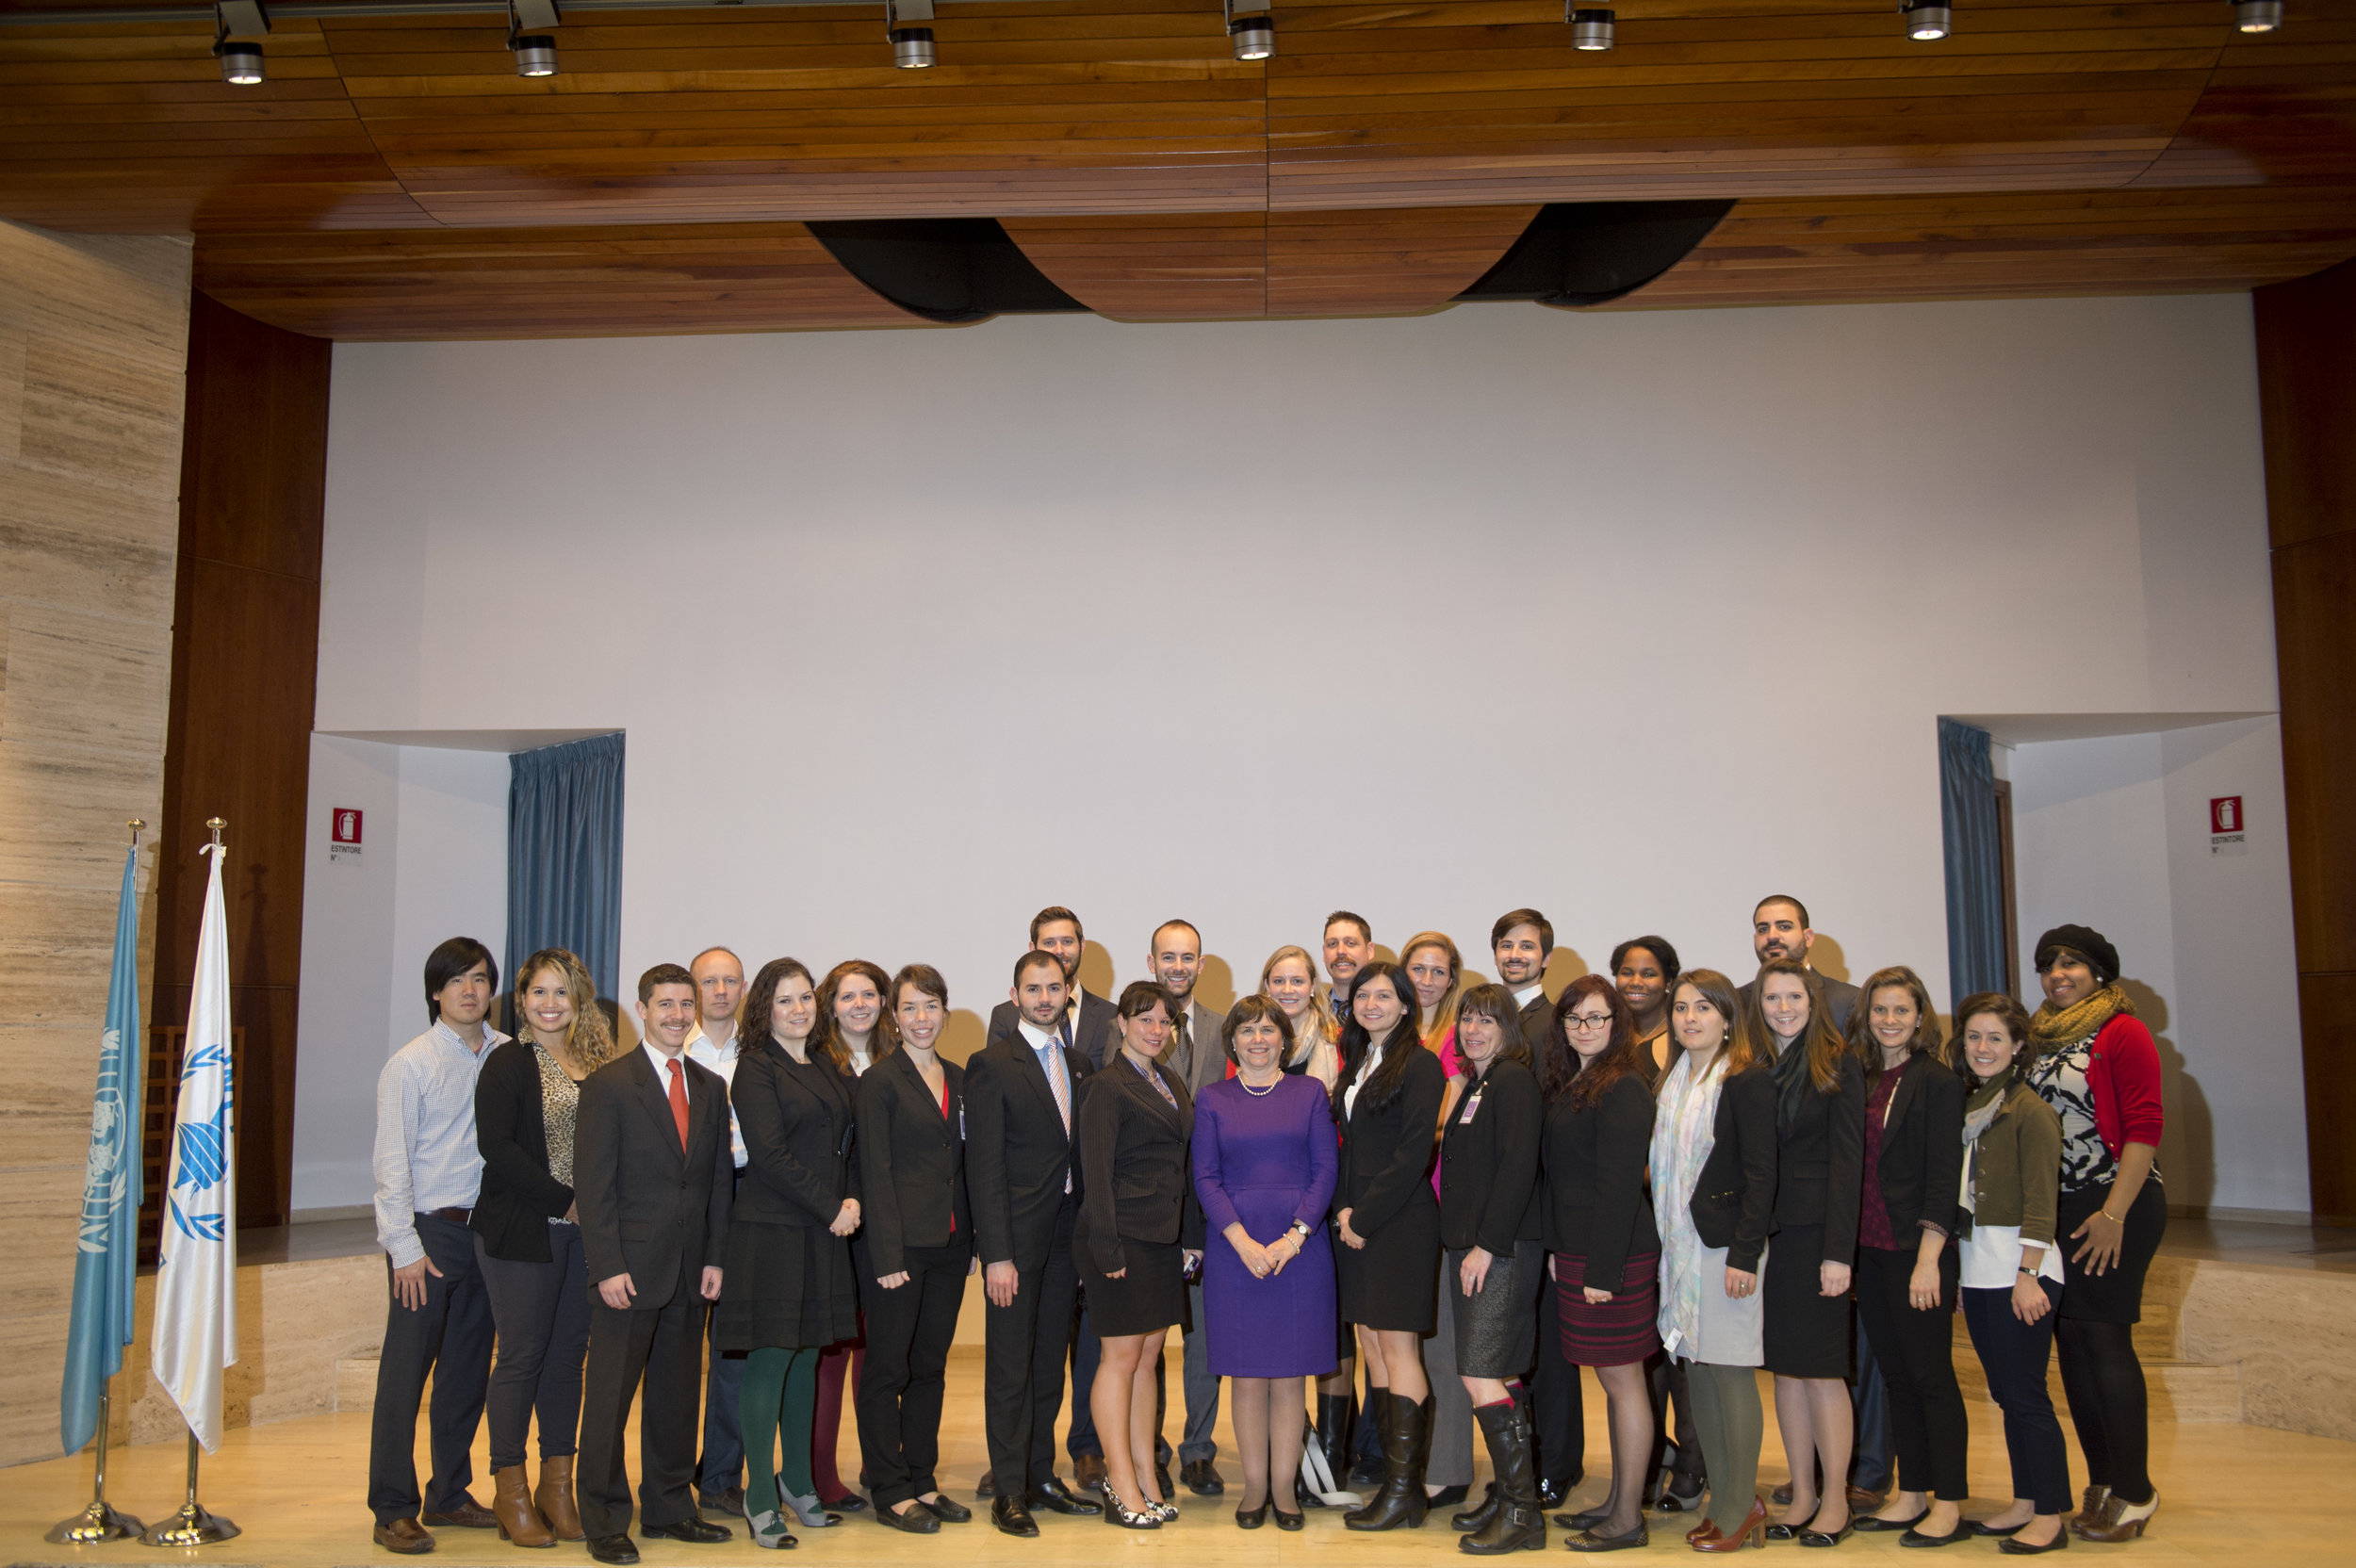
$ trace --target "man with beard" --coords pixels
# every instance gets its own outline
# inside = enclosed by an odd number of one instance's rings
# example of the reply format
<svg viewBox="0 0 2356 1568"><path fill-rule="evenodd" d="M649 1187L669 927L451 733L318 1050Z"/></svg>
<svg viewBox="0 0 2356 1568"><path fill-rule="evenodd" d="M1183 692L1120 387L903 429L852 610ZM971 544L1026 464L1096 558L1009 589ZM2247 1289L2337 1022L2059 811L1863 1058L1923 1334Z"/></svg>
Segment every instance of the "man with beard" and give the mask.
<svg viewBox="0 0 2356 1568"><path fill-rule="evenodd" d="M1798 898L1781 894L1769 896L1756 905L1753 920L1753 939L1756 956L1760 965L1779 957L1806 964L1815 972L1835 1028L1844 1033L1858 992L1857 987L1814 971L1808 958L1815 939L1806 906ZM1757 1005L1757 979L1742 988L1742 998L1747 1005Z"/></svg>
<svg viewBox="0 0 2356 1568"><path fill-rule="evenodd" d="M1157 927L1149 945L1149 971L1180 1005L1162 1058L1193 1096L1226 1077L1227 1064L1220 1019L1192 997L1202 968L1201 935L1189 922L1173 919ZM1215 1465L1217 1447L1214 1432L1219 1408L1219 1380L1210 1372L1203 1323L1203 1286L1199 1276L1188 1282L1188 1324L1183 1336L1183 1384L1186 1416L1179 1450L1181 1482L1198 1495L1219 1495L1225 1490Z"/></svg>

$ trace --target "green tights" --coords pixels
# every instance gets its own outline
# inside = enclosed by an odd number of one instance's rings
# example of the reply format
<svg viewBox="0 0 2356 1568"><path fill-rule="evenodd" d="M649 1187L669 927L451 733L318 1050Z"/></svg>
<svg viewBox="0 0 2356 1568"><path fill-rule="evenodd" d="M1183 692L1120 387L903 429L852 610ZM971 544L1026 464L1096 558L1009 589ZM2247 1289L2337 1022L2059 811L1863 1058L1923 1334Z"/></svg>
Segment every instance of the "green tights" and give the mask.
<svg viewBox="0 0 2356 1568"><path fill-rule="evenodd" d="M777 1489L780 1478L788 1493L806 1497L814 1493L810 1457L818 1365L822 1352L815 1348L761 1348L750 1352L740 1394L741 1428L747 1454L746 1508L748 1515L784 1511ZM770 1433L777 1435L782 1463L774 1471L770 1464Z"/></svg>

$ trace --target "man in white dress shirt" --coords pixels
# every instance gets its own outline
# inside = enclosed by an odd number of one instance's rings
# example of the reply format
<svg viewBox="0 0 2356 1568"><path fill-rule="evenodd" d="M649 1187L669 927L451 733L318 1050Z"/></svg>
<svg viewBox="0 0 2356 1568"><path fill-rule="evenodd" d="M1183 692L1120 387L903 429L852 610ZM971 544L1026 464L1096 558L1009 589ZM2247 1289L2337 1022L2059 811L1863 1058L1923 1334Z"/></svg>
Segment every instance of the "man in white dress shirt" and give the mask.
<svg viewBox="0 0 2356 1568"><path fill-rule="evenodd" d="M698 1507L730 1516L742 1514L744 1453L738 1402L746 1361L744 1355L727 1356L710 1347L697 1482ZM697 1022L683 1047L686 1056L713 1071L731 1086L739 1055L738 1013L745 983L741 959L728 948L714 946L697 955L689 967L695 985ZM747 1153L732 1107L729 1144L737 1182L741 1183Z"/></svg>

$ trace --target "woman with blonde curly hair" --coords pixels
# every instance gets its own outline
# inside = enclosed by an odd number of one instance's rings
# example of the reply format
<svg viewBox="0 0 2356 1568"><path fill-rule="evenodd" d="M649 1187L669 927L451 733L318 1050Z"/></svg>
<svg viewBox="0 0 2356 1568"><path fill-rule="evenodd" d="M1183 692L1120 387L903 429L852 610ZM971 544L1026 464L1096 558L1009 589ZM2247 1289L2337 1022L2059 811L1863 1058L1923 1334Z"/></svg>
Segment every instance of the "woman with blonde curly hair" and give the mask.
<svg viewBox="0 0 2356 1568"><path fill-rule="evenodd" d="M536 951L518 968L513 1004L518 1037L496 1047L482 1068L476 1089L477 1141L485 1166L470 1222L498 1335L499 1355L486 1397L496 1511L502 1535L521 1546L542 1546L584 1537L576 1509L573 1479L590 1312L584 1256L573 1195L573 1136L581 1080L615 1055L615 1042L582 960L566 950ZM542 1468L536 1492L526 1484L523 1450L536 1413Z"/></svg>

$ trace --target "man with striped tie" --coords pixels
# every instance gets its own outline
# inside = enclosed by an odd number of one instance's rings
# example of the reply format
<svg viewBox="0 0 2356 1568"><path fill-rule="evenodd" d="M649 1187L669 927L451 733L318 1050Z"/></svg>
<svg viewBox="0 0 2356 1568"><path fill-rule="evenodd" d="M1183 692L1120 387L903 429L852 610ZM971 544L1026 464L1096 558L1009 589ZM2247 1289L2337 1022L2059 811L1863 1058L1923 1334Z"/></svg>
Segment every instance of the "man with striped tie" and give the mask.
<svg viewBox="0 0 2356 1568"><path fill-rule="evenodd" d="M1034 1507L1069 1514L1096 1514L1099 1506L1072 1493L1054 1474L1055 1423L1062 1399L1065 1354L1074 1329L1078 1279L1071 1240L1080 1199L1072 1138L1072 1108L1090 1066L1065 1037L1069 1020L1066 967L1055 953L1035 949L1017 961L1009 1001L1018 1018L1013 1032L993 1039L968 1062L965 1093L967 1182L986 1292L986 1430L991 1467L992 1521L1003 1533L1035 1537Z"/></svg>

